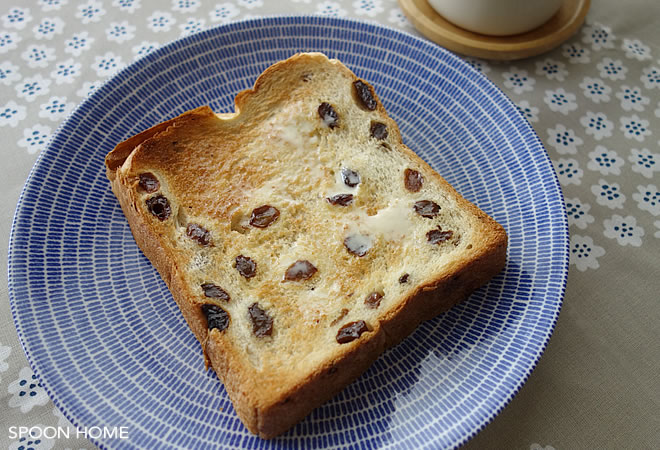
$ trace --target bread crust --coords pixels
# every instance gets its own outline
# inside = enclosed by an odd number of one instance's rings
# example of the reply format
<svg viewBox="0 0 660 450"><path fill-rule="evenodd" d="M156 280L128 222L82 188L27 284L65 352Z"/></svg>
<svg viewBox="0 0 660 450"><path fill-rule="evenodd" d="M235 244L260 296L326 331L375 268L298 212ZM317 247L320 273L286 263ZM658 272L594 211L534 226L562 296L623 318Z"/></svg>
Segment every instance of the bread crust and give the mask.
<svg viewBox="0 0 660 450"><path fill-rule="evenodd" d="M267 69L257 80L253 88L236 95L236 112L218 118L209 107L200 107L151 128L119 144L106 158L107 177L127 219L137 244L163 278L190 328L201 344L206 358L222 381L238 415L249 430L263 438L272 438L288 430L316 407L328 400L363 373L385 349L397 344L407 336L422 322L428 320L449 309L501 271L505 264L507 239L504 229L476 206L462 198L447 182L411 150L403 145L400 133L394 121L388 119L388 128L404 153L449 193L453 200L474 218L475 235L481 240L469 259L462 258L449 263L440 276L420 284L377 321L357 340L340 346L332 357L283 390L272 384L270 389L259 389L264 383L274 383L258 379L248 365L242 352L217 329L208 332L206 319L185 280L182 267L178 267L174 248L165 244L161 236L165 232L140 210L136 175L131 171L132 160L137 151L157 153L163 149L155 143L195 121L218 121L240 124L246 110L254 117L264 112L249 109L249 99L297 64L327 64L327 58L320 54L298 54ZM229 219L232 204L240 203L240 197L231 197L226 210L216 211L216 218ZM356 76L337 61L332 61L349 79L358 80ZM386 114L381 102L377 98L378 111Z"/></svg>

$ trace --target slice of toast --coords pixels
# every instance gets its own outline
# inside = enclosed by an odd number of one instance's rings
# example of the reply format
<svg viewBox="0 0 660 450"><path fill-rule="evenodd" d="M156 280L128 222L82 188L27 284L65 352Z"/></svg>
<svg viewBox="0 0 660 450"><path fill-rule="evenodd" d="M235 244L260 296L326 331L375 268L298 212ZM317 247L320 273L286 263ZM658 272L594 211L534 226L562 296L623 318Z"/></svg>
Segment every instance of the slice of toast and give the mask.
<svg viewBox="0 0 660 450"><path fill-rule="evenodd" d="M234 114L216 115L208 106L194 109L120 143L106 158L107 174L140 248L161 274L215 372L224 383L238 415L249 430L267 439L281 434L360 375L387 348L401 341L420 323L450 308L500 271L504 267L507 239L504 228L464 198L403 143L397 125L387 114L372 87L339 62L318 53L297 54L268 68L256 81L254 88L237 94Z"/></svg>

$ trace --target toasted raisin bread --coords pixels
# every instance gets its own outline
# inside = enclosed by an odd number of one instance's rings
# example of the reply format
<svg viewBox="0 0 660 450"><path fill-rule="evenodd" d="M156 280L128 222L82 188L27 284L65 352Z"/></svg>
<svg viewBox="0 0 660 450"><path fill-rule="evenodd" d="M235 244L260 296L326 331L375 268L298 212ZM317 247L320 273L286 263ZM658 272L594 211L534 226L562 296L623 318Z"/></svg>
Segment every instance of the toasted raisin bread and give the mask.
<svg viewBox="0 0 660 450"><path fill-rule="evenodd" d="M208 107L199 107L141 133L119 144L106 158L107 174L138 244L162 276L217 375L222 380L240 418L250 431L268 439L285 431L360 375L385 349L401 341L420 323L454 306L504 267L507 238L502 226L465 199L403 143L399 131L371 87L341 63L318 53L298 54L267 69L250 89L237 94L235 113L217 115Z"/></svg>

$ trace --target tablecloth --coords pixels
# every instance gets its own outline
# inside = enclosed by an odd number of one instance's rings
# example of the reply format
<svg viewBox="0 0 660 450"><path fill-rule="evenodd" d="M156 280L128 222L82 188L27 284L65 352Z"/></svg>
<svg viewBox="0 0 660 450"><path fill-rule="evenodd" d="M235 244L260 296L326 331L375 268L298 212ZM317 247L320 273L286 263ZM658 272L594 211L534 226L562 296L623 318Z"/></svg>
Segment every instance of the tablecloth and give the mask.
<svg viewBox="0 0 660 450"><path fill-rule="evenodd" d="M564 193L570 229L570 267L564 305L555 331L544 356L518 395L466 448L551 449L580 448L660 448L660 3L649 1L593 0L586 22L573 37L547 54L510 63L464 58L498 85L514 102L539 134L552 160ZM5 0L0 7L0 125L2 163L0 167L1 257L5 265L13 212L29 171L61 121L101 82L121 68L164 43L208 27L256 16L276 14L316 14L369 20L419 35L394 0L285 1L247 0L37 0L29 1ZM0 447L13 449L94 448L87 439L29 438L16 436L17 427L69 426L32 372L19 343L9 308L6 271L2 271L0 286Z"/></svg>

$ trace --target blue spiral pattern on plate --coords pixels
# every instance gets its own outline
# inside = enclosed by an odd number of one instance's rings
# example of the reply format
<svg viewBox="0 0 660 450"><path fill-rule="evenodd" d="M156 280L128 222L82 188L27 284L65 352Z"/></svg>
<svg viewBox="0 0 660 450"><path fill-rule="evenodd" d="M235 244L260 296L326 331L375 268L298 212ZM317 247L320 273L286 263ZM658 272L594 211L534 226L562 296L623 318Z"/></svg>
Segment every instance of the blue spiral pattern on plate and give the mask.
<svg viewBox="0 0 660 450"><path fill-rule="evenodd" d="M178 40L139 60L104 84L67 119L33 169L19 201L10 241L9 283L12 312L21 342L33 368L57 406L78 427L128 427L129 440L109 439L94 442L104 448L210 447L281 448L343 447L352 448L458 447L485 426L516 394L537 362L556 323L565 287L568 263L568 234L563 199L553 168L536 134L508 99L484 77L448 51L410 35L371 24L335 18L307 17L273 17L229 24ZM204 371L201 350L160 277L137 247L104 173L104 157L118 142L153 125L198 106L208 104L217 112L232 112L234 94L249 87L267 66L301 51L320 51L340 60L375 87L387 110L400 126L404 141L462 193L505 226L510 238L506 270L462 304L419 327L407 340L384 354L363 376L280 438L265 442L250 434L239 421L223 387L213 373Z"/></svg>

